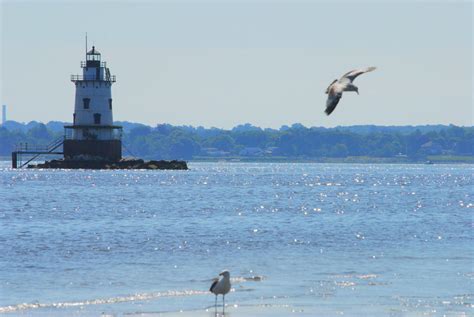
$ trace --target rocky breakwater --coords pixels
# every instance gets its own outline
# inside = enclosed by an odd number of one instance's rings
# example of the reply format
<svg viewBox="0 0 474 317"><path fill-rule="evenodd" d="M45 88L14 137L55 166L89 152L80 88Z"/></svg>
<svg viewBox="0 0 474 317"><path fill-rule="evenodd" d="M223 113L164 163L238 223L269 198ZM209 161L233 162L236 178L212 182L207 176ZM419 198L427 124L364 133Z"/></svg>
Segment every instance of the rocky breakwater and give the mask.
<svg viewBox="0 0 474 317"><path fill-rule="evenodd" d="M172 160L174 161L155 160L145 161L142 159L123 159L119 161L87 160L66 160L63 159L59 160L53 160L38 164L32 164L28 165L28 168L40 168L63 169L136 169L159 170L188 170L187 163L184 161Z"/></svg>

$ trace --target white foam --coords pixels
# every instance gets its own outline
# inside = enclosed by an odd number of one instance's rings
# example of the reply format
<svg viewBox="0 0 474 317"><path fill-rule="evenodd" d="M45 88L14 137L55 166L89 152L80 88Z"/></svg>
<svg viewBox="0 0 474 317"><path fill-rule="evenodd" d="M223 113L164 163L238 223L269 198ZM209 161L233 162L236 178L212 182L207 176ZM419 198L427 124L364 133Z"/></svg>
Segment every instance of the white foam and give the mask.
<svg viewBox="0 0 474 317"><path fill-rule="evenodd" d="M8 313L23 310L42 308L70 308L90 305L111 304L136 301L150 300L162 297L172 297L191 296L208 294L208 291L194 290L184 290L180 291L170 290L170 291L150 293L142 293L130 295L99 299L71 302L47 303L23 303L15 305L5 306L0 307L0 313Z"/></svg>

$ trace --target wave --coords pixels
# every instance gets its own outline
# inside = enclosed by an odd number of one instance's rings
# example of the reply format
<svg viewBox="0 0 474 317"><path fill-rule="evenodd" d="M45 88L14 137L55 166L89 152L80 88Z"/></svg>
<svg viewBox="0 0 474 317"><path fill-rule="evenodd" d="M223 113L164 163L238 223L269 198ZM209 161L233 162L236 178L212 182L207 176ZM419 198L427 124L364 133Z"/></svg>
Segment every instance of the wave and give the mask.
<svg viewBox="0 0 474 317"><path fill-rule="evenodd" d="M107 298L68 302L48 303L24 303L13 305L0 307L0 313L9 313L23 310L43 308L70 308L90 305L111 304L127 302L156 299L163 297L174 297L191 296L209 294L209 291L197 290L187 290L177 291L169 290L171 291L148 293L142 293L130 295Z"/></svg>
<svg viewBox="0 0 474 317"><path fill-rule="evenodd" d="M24 303L7 306L0 306L0 313L7 313L24 310L43 308L70 308L91 305L111 304L136 301L157 299L163 297L171 297L192 296L209 294L209 291L199 290L184 290L180 291L172 290L167 291L150 293L141 293L130 295L107 298L68 302L48 303ZM231 284L237 284L250 281L253 282L257 282L262 281L266 277L256 275L258 276L236 277L231 277ZM236 291L233 288L231 292Z"/></svg>

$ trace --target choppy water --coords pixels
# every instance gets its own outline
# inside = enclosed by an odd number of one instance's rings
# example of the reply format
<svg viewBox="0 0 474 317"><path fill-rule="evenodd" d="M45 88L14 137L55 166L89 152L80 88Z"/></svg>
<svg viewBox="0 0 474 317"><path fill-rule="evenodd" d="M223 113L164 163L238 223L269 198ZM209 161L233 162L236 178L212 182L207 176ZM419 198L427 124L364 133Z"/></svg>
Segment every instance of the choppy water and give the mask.
<svg viewBox="0 0 474 317"><path fill-rule="evenodd" d="M431 316L474 316L474 247L473 242L474 180L473 167L464 165L384 165L191 163L189 171L114 171L10 170L4 162L0 175L0 312L9 315L87 315L140 313L202 309L214 305L214 297L207 292L212 278L224 268L231 271L234 291L226 297L229 305L290 305L296 309L349 316L402 316L416 314Z"/></svg>

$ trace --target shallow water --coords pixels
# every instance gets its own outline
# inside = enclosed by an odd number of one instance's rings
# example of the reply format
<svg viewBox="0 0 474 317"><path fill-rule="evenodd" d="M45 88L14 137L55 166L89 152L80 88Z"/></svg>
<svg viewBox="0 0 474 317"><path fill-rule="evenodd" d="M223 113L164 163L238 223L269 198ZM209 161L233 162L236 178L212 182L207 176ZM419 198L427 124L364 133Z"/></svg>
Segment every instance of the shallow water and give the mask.
<svg viewBox="0 0 474 317"><path fill-rule="evenodd" d="M474 249L473 245L474 177L472 165L374 165L340 164L190 163L190 171L95 171L73 170L10 170L6 161L0 171L0 312L9 315L85 315L145 313L203 309L214 305L214 297L207 292L212 278L223 269L229 269L233 278L233 292L226 297L227 305L260 306L290 305L299 309L351 316L377 315L403 316L415 313L431 316L454 316L473 315Z"/></svg>

